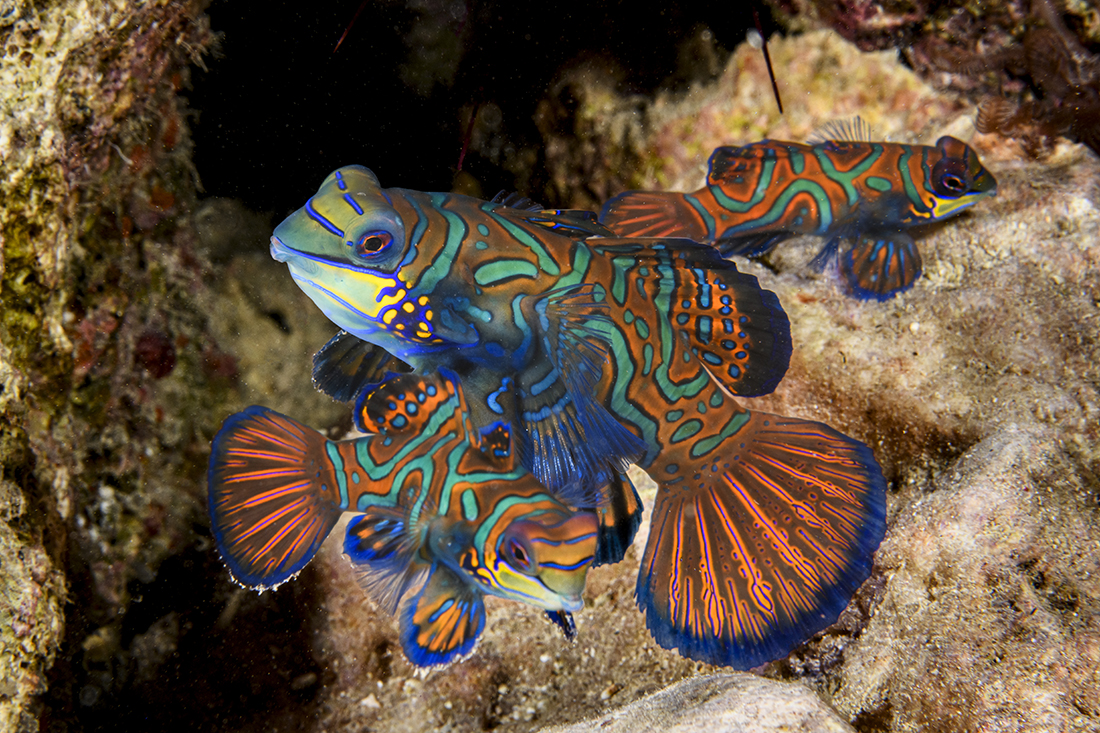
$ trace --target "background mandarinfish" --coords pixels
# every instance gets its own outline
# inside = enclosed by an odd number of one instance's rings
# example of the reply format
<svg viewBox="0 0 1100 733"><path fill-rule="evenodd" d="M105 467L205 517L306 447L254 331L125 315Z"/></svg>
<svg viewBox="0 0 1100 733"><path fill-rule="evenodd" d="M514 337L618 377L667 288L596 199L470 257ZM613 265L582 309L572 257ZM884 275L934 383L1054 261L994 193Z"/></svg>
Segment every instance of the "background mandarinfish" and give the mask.
<svg viewBox="0 0 1100 733"><path fill-rule="evenodd" d="M961 141L946 135L931 146L869 141L868 127L859 119L825 125L807 144L766 140L738 147L718 147L710 157L706 187L692 193L629 191L609 199L601 211L600 222L623 237L682 237L715 245L725 255L759 256L791 236L810 234L829 238L814 263L822 265L836 253L842 239L855 240L840 256L839 266L849 291L858 298L885 300L912 286L923 269L919 251L907 228L948 218L996 191L996 180L981 164L975 151Z"/></svg>

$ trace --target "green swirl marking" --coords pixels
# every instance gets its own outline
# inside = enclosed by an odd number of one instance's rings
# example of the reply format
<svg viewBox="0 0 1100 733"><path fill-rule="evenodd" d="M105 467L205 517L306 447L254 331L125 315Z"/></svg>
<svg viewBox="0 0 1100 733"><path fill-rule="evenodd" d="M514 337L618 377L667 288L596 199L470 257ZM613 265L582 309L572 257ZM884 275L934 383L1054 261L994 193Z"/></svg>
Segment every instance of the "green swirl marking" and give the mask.
<svg viewBox="0 0 1100 733"><path fill-rule="evenodd" d="M480 285L487 286L501 281L518 277L537 278L539 274L538 266L528 261L517 259L499 259L476 268L473 279Z"/></svg>
<svg viewBox="0 0 1100 733"><path fill-rule="evenodd" d="M872 151L856 166L848 171L839 171L833 163L826 150L821 146L815 146L813 151L819 162L823 171L828 178L841 185L847 196L849 206L854 206L859 200L859 195L854 185L853 181L872 167L882 155L884 150L882 144L871 144Z"/></svg>
<svg viewBox="0 0 1100 733"><path fill-rule="evenodd" d="M702 421L694 418L686 421L679 426L674 432L671 437L671 443L679 443L697 434L703 427Z"/></svg>

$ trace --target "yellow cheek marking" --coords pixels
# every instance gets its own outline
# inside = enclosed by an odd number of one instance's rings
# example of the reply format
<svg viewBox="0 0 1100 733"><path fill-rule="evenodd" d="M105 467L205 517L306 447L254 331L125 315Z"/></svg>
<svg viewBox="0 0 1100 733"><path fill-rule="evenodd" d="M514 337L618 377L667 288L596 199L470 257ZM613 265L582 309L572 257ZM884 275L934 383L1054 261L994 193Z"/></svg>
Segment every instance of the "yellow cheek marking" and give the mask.
<svg viewBox="0 0 1100 733"><path fill-rule="evenodd" d="M418 300L418 304L422 306L427 305L429 300L427 296L421 296Z"/></svg>
<svg viewBox="0 0 1100 733"><path fill-rule="evenodd" d="M370 273L358 271L346 271L347 285L338 294L350 301L354 300L362 312L372 318L377 318L384 309L402 302L407 295L407 291L402 287L403 283L395 278L378 276ZM346 297L349 292L360 293L378 293L396 287L400 288L395 292L380 298L362 298L361 295L355 298Z"/></svg>
<svg viewBox="0 0 1100 733"><path fill-rule="evenodd" d="M402 309L407 313L413 313L415 309L414 304L410 302L406 302L402 305Z"/></svg>
<svg viewBox="0 0 1100 733"><path fill-rule="evenodd" d="M382 320L385 325L390 325L393 321L396 316L397 311L393 309L389 309L382 317Z"/></svg>
<svg viewBox="0 0 1100 733"><path fill-rule="evenodd" d="M433 320L434 315L432 310L427 310L424 314L423 318L427 321L429 321Z"/></svg>
<svg viewBox="0 0 1100 733"><path fill-rule="evenodd" d="M419 323L419 330L430 334L431 330L431 326L427 323L423 321Z"/></svg>

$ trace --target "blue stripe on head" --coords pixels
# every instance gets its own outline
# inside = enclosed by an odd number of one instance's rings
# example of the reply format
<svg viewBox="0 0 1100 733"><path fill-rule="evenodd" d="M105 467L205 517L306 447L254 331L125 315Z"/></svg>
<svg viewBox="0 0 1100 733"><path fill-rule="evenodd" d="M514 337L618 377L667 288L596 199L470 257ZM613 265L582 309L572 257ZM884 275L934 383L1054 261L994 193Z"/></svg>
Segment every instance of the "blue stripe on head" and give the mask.
<svg viewBox="0 0 1100 733"><path fill-rule="evenodd" d="M363 215L364 211L357 201L353 198L351 194L344 193L343 198L353 209L357 215Z"/></svg>
<svg viewBox="0 0 1100 733"><path fill-rule="evenodd" d="M313 206L313 198L309 198L304 208L309 216L320 224L328 231L343 239L345 233L337 227L330 221L318 212Z"/></svg>

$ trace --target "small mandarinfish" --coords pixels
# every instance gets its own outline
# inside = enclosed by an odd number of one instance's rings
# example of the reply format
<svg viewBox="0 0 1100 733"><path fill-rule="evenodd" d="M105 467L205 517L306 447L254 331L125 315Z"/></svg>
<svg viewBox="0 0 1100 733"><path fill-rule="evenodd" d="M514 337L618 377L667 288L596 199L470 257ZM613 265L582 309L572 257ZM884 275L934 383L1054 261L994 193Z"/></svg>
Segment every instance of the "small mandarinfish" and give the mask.
<svg viewBox="0 0 1100 733"><path fill-rule="evenodd" d="M571 613L580 610L587 572L595 560L601 531L596 513L568 507L546 491L510 452L500 450L500 436L483 436L471 429L461 388L454 376L443 372L426 378L406 374L372 390L363 405L372 415L383 412L391 417L376 424L377 433L336 443L294 420L258 405L229 417L213 442L208 478L210 512L216 545L237 582L261 590L279 585L295 575L311 560L344 511L357 514L347 526L344 548L369 596L386 612L399 612L401 645L410 662L422 666L442 665L472 651L485 625L484 595L493 595L538 606L570 636L573 629Z"/></svg>
<svg viewBox="0 0 1100 733"><path fill-rule="evenodd" d="M950 217L996 191L996 181L967 144L945 135L933 146L868 141L869 131L860 119L826 126L806 144L768 140L737 147L719 147L711 155L706 187L692 193L629 191L614 197L604 204L599 221L622 237L681 237L716 245L723 255L758 256L789 237L806 234L828 237L828 242L814 262L820 265L837 252L841 239L854 239L854 244L840 255L839 268L851 293L861 299L885 300L911 287L921 273L922 262L915 242L905 229Z"/></svg>
<svg viewBox="0 0 1100 733"><path fill-rule="evenodd" d="M424 374L450 369L460 377L476 430L501 437L495 450L512 450L549 491L573 506L598 508L601 534L597 562L617 562L630 544L640 516L640 502L621 476L624 462L635 461L659 484L652 522L635 593L656 642L696 659L745 669L771 661L833 622L871 570L872 557L885 531L885 481L869 448L821 423L746 410L733 397L767 394L782 380L791 356L790 325L777 299L710 246L681 239L617 239L588 212L546 211L512 197L488 202L464 196L382 188L371 170L349 165L330 174L313 197L275 229L270 250L323 312L344 330L315 355L314 383L339 400L361 397L402 371ZM356 409L363 426L403 417Z"/></svg>

